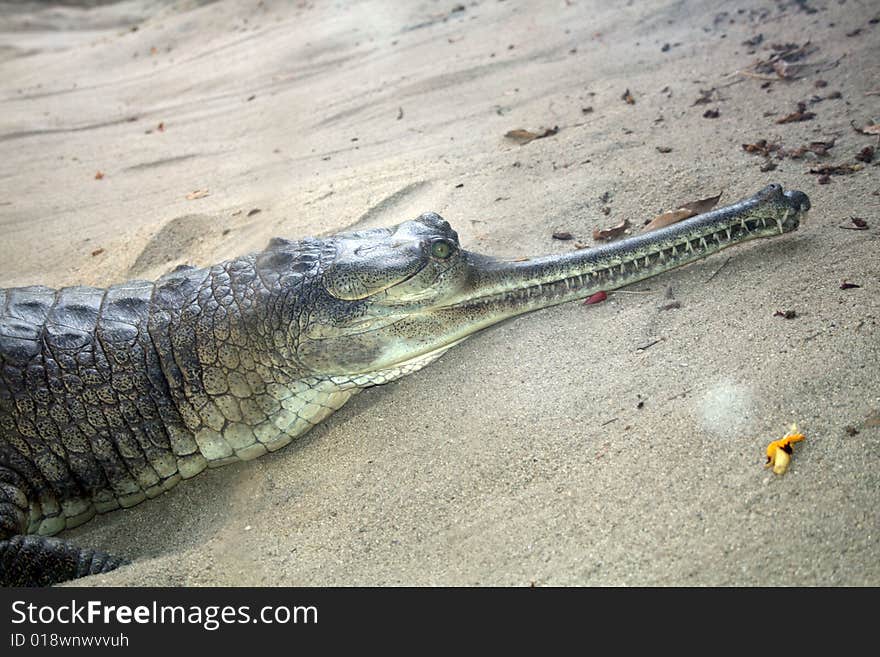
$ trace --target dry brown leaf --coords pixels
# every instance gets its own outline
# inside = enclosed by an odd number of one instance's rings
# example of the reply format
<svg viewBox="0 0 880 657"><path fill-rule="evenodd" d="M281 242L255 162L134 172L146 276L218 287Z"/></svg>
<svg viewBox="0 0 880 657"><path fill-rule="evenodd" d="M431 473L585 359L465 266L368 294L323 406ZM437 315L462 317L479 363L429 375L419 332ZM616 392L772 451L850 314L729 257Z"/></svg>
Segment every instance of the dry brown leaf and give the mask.
<svg viewBox="0 0 880 657"><path fill-rule="evenodd" d="M191 192L186 195L186 200L193 200L203 198L209 195L210 193L208 189L199 189Z"/></svg>
<svg viewBox="0 0 880 657"><path fill-rule="evenodd" d="M742 144L743 150L749 153L759 154L765 156L769 156L771 152L779 150L781 148L781 144L777 143L768 143L766 139L761 139L752 144Z"/></svg>
<svg viewBox="0 0 880 657"><path fill-rule="evenodd" d="M872 162L874 158L875 154L874 148L871 146L865 146L856 156L855 154L855 159L861 162L868 163Z"/></svg>
<svg viewBox="0 0 880 657"><path fill-rule="evenodd" d="M556 127L546 129L542 132L535 133L524 129L516 129L508 131L505 135L505 137L514 141L515 141L521 145L524 145L534 140L552 136L558 133L559 129L557 125Z"/></svg>
<svg viewBox="0 0 880 657"><path fill-rule="evenodd" d="M684 204L678 209L665 212L651 220L643 229L643 233L659 229L700 214L702 214L712 209L718 202L723 192L721 192L716 196L702 199Z"/></svg>
<svg viewBox="0 0 880 657"><path fill-rule="evenodd" d="M643 231L646 232L659 229L673 224L688 218L694 216L693 212L683 209L679 209L665 212L651 220L644 228Z"/></svg>
<svg viewBox="0 0 880 657"><path fill-rule="evenodd" d="M827 165L809 169L809 173L813 174L828 175L847 175L862 170L865 166L861 164L841 164L837 165Z"/></svg>
<svg viewBox="0 0 880 657"><path fill-rule="evenodd" d="M828 141L813 141L808 145L804 145L790 151L780 151L780 155L787 156L793 159L798 159L803 157L807 152L811 152L818 156L824 156L828 154L828 150L833 147L835 143L835 139L832 139Z"/></svg>
<svg viewBox="0 0 880 657"><path fill-rule="evenodd" d="M792 64L784 60L778 60L772 63L772 68L780 78L789 80L798 78L798 73L803 69L803 65L797 64Z"/></svg>
<svg viewBox="0 0 880 657"><path fill-rule="evenodd" d="M795 122L800 122L810 120L816 116L815 113L806 111L806 104L802 102L799 102L796 111L781 118L776 121L777 124L783 124Z"/></svg>
<svg viewBox="0 0 880 657"><path fill-rule="evenodd" d="M863 127L858 127L853 120L851 124L854 130L862 134L869 135L880 135L880 124L868 124Z"/></svg>
<svg viewBox="0 0 880 657"><path fill-rule="evenodd" d="M105 174L101 171L97 171L95 174L94 178L97 180L100 180L104 178Z"/></svg>
<svg viewBox="0 0 880 657"><path fill-rule="evenodd" d="M630 222L625 219L619 224L610 228L600 229L594 229L592 237L596 241L615 239L624 233L630 226Z"/></svg>
<svg viewBox="0 0 880 657"><path fill-rule="evenodd" d="M636 102L634 98L629 89L626 89L624 93L622 94L621 99L625 101L628 104L632 105Z"/></svg>

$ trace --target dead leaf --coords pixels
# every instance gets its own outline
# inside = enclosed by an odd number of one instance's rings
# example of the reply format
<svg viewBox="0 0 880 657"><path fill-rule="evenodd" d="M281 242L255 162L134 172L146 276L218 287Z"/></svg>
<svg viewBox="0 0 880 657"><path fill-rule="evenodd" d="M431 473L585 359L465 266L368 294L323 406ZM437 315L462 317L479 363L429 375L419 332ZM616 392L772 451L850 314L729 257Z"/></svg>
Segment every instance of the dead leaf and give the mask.
<svg viewBox="0 0 880 657"><path fill-rule="evenodd" d="M828 151L834 146L836 140L833 138L827 141L815 141L811 142L807 149L819 156L826 155Z"/></svg>
<svg viewBox="0 0 880 657"><path fill-rule="evenodd" d="M687 203L675 210L665 212L651 220L643 229L643 233L659 229L673 224L683 220L706 212L712 209L718 202L723 192L721 192L716 196L703 199Z"/></svg>
<svg viewBox="0 0 880 657"><path fill-rule="evenodd" d="M164 132L165 128L164 122L160 122L157 126L157 131L162 132Z"/></svg>
<svg viewBox="0 0 880 657"><path fill-rule="evenodd" d="M796 77L796 73L803 67L797 64L791 64L784 60L779 60L772 63L772 67L779 77L783 79L793 79Z"/></svg>
<svg viewBox="0 0 880 657"><path fill-rule="evenodd" d="M875 136L880 134L880 124L868 124L861 128L856 126L854 120L851 124L853 129L862 134Z"/></svg>
<svg viewBox="0 0 880 657"><path fill-rule="evenodd" d="M583 305L590 305L603 302L607 299L607 295L605 291L600 291L595 293L589 297L584 301Z"/></svg>
<svg viewBox="0 0 880 657"><path fill-rule="evenodd" d="M104 253L105 249L103 247L99 247L91 252L91 257L95 257L103 253Z"/></svg>
<svg viewBox="0 0 880 657"><path fill-rule="evenodd" d="M99 180L103 179L106 175L101 171L97 171L94 176L94 179Z"/></svg>
<svg viewBox="0 0 880 657"><path fill-rule="evenodd" d="M635 100L631 93L628 87L622 95L621 99L625 101L626 103L631 105L635 104Z"/></svg>
<svg viewBox="0 0 880 657"><path fill-rule="evenodd" d="M672 152L673 148L666 146L657 146L656 149L659 153L666 154Z"/></svg>
<svg viewBox="0 0 880 657"><path fill-rule="evenodd" d="M716 109L710 109L705 111L702 118L718 118L720 115L720 111L717 107Z"/></svg>
<svg viewBox="0 0 880 657"><path fill-rule="evenodd" d="M861 288L861 286L857 284L849 282L845 279L840 283L839 289L844 290L848 289Z"/></svg>
<svg viewBox="0 0 880 657"><path fill-rule="evenodd" d="M838 165L827 165L809 169L809 173L823 175L847 175L862 170L865 166L861 164L840 164Z"/></svg>
<svg viewBox="0 0 880 657"><path fill-rule="evenodd" d="M777 151L781 148L781 144L777 143L768 143L766 139L761 139L752 144L742 144L743 150L747 152L761 155L768 157L773 152Z"/></svg>
<svg viewBox="0 0 880 657"><path fill-rule="evenodd" d="M521 145L524 145L534 140L552 136L558 133L559 129L557 125L556 127L546 129L542 132L535 133L524 129L516 129L509 131L505 134L505 137L514 141L515 141Z"/></svg>
<svg viewBox="0 0 880 657"><path fill-rule="evenodd" d="M210 193L208 189L199 189L191 192L186 195L186 200L193 200L203 198L209 195Z"/></svg>
<svg viewBox="0 0 880 657"><path fill-rule="evenodd" d="M552 238L563 241L573 240L573 236L571 232L564 231L553 232Z"/></svg>
<svg viewBox="0 0 880 657"><path fill-rule="evenodd" d="M812 142L808 145L804 145L790 151L780 151L782 156L787 156L793 159L798 159L803 157L807 152L811 152L819 156L827 155L828 150L834 146L836 140L832 139L829 141L816 141Z"/></svg>
<svg viewBox="0 0 880 657"><path fill-rule="evenodd" d="M751 67L752 71L739 71L743 75L773 81L778 79L785 80L793 80L798 78L801 71L805 68L806 64L795 64L819 49L808 41L801 46L795 43L773 44L769 47L774 51L768 59L758 61Z"/></svg>
<svg viewBox="0 0 880 657"><path fill-rule="evenodd" d="M795 122L800 122L810 120L816 116L815 113L806 111L806 104L802 102L799 102L796 111L788 115L777 120L775 123L779 124L783 124Z"/></svg>
<svg viewBox="0 0 880 657"><path fill-rule="evenodd" d="M852 225L843 224L839 227L843 229L858 230L867 230L869 227L867 223L864 219L857 217L850 217L850 221Z"/></svg>
<svg viewBox="0 0 880 657"><path fill-rule="evenodd" d="M619 224L610 228L600 229L594 229L592 236L595 241L615 239L624 233L630 226L630 222L625 219Z"/></svg>
<svg viewBox="0 0 880 657"><path fill-rule="evenodd" d="M659 215L646 224L643 230L646 232L659 229L673 224L695 215L690 211L682 209L668 211Z"/></svg>
<svg viewBox="0 0 880 657"><path fill-rule="evenodd" d="M861 150L860 153L855 156L855 159L862 162L869 163L873 161L875 152L873 146L867 146Z"/></svg>
<svg viewBox="0 0 880 657"><path fill-rule="evenodd" d="M796 311L788 309L783 311L778 310L774 312L774 316L782 317L785 319L792 319L797 317Z"/></svg>
<svg viewBox="0 0 880 657"><path fill-rule="evenodd" d="M257 214L261 212L261 208L254 208L247 212L249 213L245 216L250 217Z"/></svg>

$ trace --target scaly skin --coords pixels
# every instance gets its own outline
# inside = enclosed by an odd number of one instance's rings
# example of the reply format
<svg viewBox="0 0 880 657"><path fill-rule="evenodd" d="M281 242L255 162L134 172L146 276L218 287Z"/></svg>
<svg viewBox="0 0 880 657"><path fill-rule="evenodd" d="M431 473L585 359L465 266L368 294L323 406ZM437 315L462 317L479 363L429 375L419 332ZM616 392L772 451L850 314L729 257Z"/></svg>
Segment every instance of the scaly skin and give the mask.
<svg viewBox="0 0 880 657"><path fill-rule="evenodd" d="M42 585L115 569L124 560L48 537L106 511L139 503L210 467L253 458L282 447L341 407L352 394L420 369L469 335L508 317L623 286L704 257L736 243L795 230L809 203L806 195L772 185L744 201L657 231L589 250L510 264L460 250L457 235L441 217L430 213L391 228L341 234L322 240L272 240L265 251L202 269L180 268L154 282L134 281L104 289L74 287L55 290L43 287L0 289L0 582L9 585Z"/></svg>

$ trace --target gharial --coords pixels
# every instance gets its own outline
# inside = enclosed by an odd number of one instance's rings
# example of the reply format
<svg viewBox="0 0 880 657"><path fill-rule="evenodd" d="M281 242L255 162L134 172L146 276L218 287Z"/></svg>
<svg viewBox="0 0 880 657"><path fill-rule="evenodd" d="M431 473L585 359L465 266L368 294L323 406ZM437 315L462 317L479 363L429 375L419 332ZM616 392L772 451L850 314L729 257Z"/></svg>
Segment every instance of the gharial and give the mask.
<svg viewBox="0 0 880 657"><path fill-rule="evenodd" d="M9 585L44 585L111 570L126 561L103 552L79 547L51 536L104 512L152 498L206 469L278 450L341 407L355 392L414 373L475 332L512 316L627 285L699 259L734 244L793 231L811 205L805 193L770 185L750 198L670 226L591 249L509 263L460 249L457 233L438 214L428 213L393 227L343 233L323 239L271 240L266 250L205 268L180 268L154 282L133 281L101 289L90 287L0 289L0 582Z"/></svg>

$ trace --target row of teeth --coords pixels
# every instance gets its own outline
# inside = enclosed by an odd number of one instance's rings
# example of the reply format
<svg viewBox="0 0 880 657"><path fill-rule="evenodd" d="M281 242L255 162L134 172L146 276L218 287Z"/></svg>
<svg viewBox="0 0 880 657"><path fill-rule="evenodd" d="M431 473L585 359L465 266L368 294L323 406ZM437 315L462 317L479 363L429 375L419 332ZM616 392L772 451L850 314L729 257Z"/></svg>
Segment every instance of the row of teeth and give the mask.
<svg viewBox="0 0 880 657"><path fill-rule="evenodd" d="M636 257L622 263L568 278L543 284L539 283L533 286L512 292L525 298L561 293L582 288L587 285L612 279L619 275L636 272L658 262L674 261L681 255L696 253L698 248L704 251L710 250L710 241L714 241L719 247L733 240L733 231L739 229L748 235L761 228L767 229L769 221L774 221L781 235L783 228L784 217L777 217L773 220L763 216L750 218L741 217L738 224L715 230L707 236L690 238L685 237L681 242L662 249L654 253Z"/></svg>

